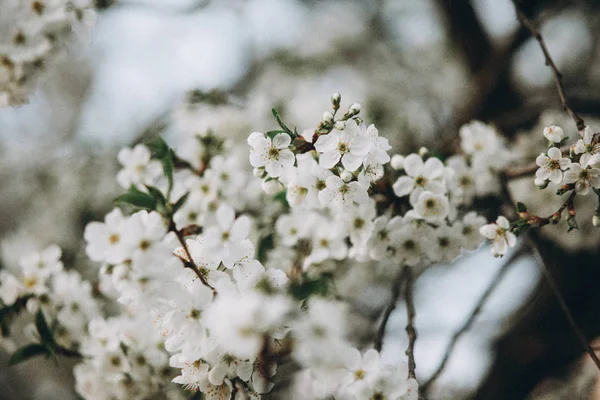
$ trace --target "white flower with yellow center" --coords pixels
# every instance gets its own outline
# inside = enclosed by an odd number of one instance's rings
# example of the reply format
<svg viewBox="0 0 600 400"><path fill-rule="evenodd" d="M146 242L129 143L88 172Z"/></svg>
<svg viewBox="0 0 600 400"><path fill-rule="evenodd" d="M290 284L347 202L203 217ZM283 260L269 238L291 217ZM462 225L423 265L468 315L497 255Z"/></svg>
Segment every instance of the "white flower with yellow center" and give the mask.
<svg viewBox="0 0 600 400"><path fill-rule="evenodd" d="M600 169L596 168L584 168L578 163L573 163L565 174L564 179L565 183L575 183L575 190L578 194L585 195L589 193L589 188L592 187L596 189L600 188Z"/></svg>
<svg viewBox="0 0 600 400"><path fill-rule="evenodd" d="M510 223L505 217L499 216L495 223L485 225L480 228L480 232L483 236L492 241L492 254L496 257L502 257L506 252L509 247L514 247L516 244L516 237L510 230Z"/></svg>
<svg viewBox="0 0 600 400"><path fill-rule="evenodd" d="M269 176L275 178L280 177L286 171L293 167L295 160L295 156L289 148L291 141L291 137L285 133L280 133L271 138L259 132L254 132L248 138L247 142L251 146L250 157L250 162L252 166L256 168L260 167L264 167Z"/></svg>
<svg viewBox="0 0 600 400"><path fill-rule="evenodd" d="M536 172L536 183L544 182L548 180L555 184L560 184L563 178L563 170L567 169L571 163L569 159L562 156L561 150L555 147L549 149L547 154L540 154L536 159L536 164L540 167Z"/></svg>

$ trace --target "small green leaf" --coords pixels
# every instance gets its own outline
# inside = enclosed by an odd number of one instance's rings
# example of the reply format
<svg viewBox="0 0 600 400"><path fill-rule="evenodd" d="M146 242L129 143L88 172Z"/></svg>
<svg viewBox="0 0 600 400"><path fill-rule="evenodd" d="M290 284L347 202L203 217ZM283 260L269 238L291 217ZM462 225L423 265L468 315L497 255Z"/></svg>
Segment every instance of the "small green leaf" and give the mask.
<svg viewBox="0 0 600 400"><path fill-rule="evenodd" d="M149 149L151 153L151 157L155 159L163 159L166 155L169 149L168 145L166 143L162 137L158 137L150 142L144 144Z"/></svg>
<svg viewBox="0 0 600 400"><path fill-rule="evenodd" d="M174 214L176 212L184 205L188 198L190 194L190 192L187 192L177 200L177 201L172 207L172 213Z"/></svg>
<svg viewBox="0 0 600 400"><path fill-rule="evenodd" d="M51 352L44 346L39 344L31 344L20 348L15 351L11 356L8 362L9 366L15 365L21 362L26 361L31 358L42 355L50 356Z"/></svg>
<svg viewBox="0 0 600 400"><path fill-rule="evenodd" d="M40 308L36 314L35 319L35 325L37 330L40 337L41 343L46 345L53 346L56 344L54 339L50 328L47 323L43 313Z"/></svg>
<svg viewBox="0 0 600 400"><path fill-rule="evenodd" d="M289 291L292 296L298 300L303 300L313 295L325 296L329 293L330 287L330 280L326 276L316 279L306 279L301 282L294 282L289 286Z"/></svg>
<svg viewBox="0 0 600 400"><path fill-rule="evenodd" d="M125 204L129 204L142 209L154 210L156 207L156 203L157 201L151 194L141 191L132 185L129 191L117 197L114 202L118 204L124 203Z"/></svg>
<svg viewBox="0 0 600 400"><path fill-rule="evenodd" d="M287 133L286 131L282 130L273 130L266 132L266 134L269 138L273 139L277 134L286 133Z"/></svg>
<svg viewBox="0 0 600 400"><path fill-rule="evenodd" d="M527 210L527 208L525 204L521 202L518 202L517 205L517 211L520 212L526 212Z"/></svg>
<svg viewBox="0 0 600 400"><path fill-rule="evenodd" d="M568 228L568 232L569 232L575 229L579 229L575 216L571 215L569 215L567 219Z"/></svg>
<svg viewBox="0 0 600 400"><path fill-rule="evenodd" d="M162 209L162 210L166 209L167 200L161 191L155 187L151 186L146 186L147 189L151 197L154 199L155 207L156 210Z"/></svg>
<svg viewBox="0 0 600 400"><path fill-rule="evenodd" d="M294 133L284 124L279 115L277 111L273 108L272 111L272 113L275 118L277 122L284 132L289 134L292 138L295 137Z"/></svg>
<svg viewBox="0 0 600 400"><path fill-rule="evenodd" d="M274 248L274 234L268 234L260 239L257 246L256 258L260 261L264 263L266 260L267 253Z"/></svg>
<svg viewBox="0 0 600 400"><path fill-rule="evenodd" d="M173 174L175 158L175 155L172 149L169 148L166 155L162 159L163 170L168 180L167 199L168 200L170 196L171 191L173 187Z"/></svg>
<svg viewBox="0 0 600 400"><path fill-rule="evenodd" d="M289 210L290 208L290 206L288 202L286 197L287 193L287 190L283 190L274 195L274 199L282 204L285 210Z"/></svg>

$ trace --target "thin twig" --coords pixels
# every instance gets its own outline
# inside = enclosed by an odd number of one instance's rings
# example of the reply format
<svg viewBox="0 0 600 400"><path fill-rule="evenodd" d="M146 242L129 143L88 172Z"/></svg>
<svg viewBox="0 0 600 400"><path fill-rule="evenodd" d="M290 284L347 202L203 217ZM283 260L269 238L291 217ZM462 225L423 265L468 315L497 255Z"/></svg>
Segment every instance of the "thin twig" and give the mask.
<svg viewBox="0 0 600 400"><path fill-rule="evenodd" d="M600 360L591 346L583 333L576 323L567 305L551 272L542 257L536 245L533 240L529 239L531 249L536 262L542 270L551 290L554 294L562 311L585 351L586 351L597 367L600 371Z"/></svg>
<svg viewBox="0 0 600 400"><path fill-rule="evenodd" d="M565 110L575 122L578 130L581 131L585 128L585 122L568 104L562 81L562 75L556 66L546 46L544 39L533 23L523 12L520 7L518 0L512 0L519 20L538 42L544 55L545 59L546 65L551 68L558 93L562 105Z"/></svg>
<svg viewBox="0 0 600 400"><path fill-rule="evenodd" d="M441 362L436 370L426 382L420 386L425 393L428 389L442 373L453 352L456 345L461 336L469 330L482 310L487 301L492 293L497 287L506 273L516 260L524 254L525 247L522 246L517 249L508 257L504 261L502 265L497 272L484 292L481 296L467 319L460 328L454 333L447 346Z"/></svg>
<svg viewBox="0 0 600 400"><path fill-rule="evenodd" d="M393 283L391 290L392 292L391 297L383 313L382 319L380 324L376 335L374 341L374 349L379 352L381 351L388 321L391 314L394 310L398 299L400 294L400 290L404 277L404 268L398 274L396 278Z"/></svg>
<svg viewBox="0 0 600 400"><path fill-rule="evenodd" d="M176 228L175 224L172 220L170 225L169 230L174 232L178 240L182 246L187 260L180 257L183 263L185 268L191 269L197 276L204 285L208 287L213 291L213 295L216 296L217 292L215 288L211 286L201 272L197 267L192 257L182 232Z"/></svg>
<svg viewBox="0 0 600 400"><path fill-rule="evenodd" d="M509 180L517 179L519 178L532 175L540 168L535 161L530 163L516 166L510 166L501 173ZM566 145L560 148L561 153L568 155L571 149L571 145Z"/></svg>
<svg viewBox="0 0 600 400"><path fill-rule="evenodd" d="M408 358L408 378L416 378L415 372L416 366L414 354L414 348L417 337L417 333L414 327L414 321L416 314L413 297L413 273L411 267L405 265L404 270L405 290L404 295L406 304L407 316L407 321L406 330L409 342L406 350L406 354Z"/></svg>

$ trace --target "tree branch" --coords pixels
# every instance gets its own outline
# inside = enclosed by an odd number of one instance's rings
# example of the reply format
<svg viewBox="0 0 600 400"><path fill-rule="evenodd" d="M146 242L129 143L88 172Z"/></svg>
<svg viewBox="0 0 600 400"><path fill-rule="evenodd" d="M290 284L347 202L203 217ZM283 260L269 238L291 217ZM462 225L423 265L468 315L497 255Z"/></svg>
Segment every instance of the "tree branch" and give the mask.
<svg viewBox="0 0 600 400"><path fill-rule="evenodd" d="M553 277L551 272L545 263L535 243L529 237L529 242L532 252L537 264L541 267L546 280L558 303L569 324L575 333L583 348L588 354L599 370L600 370L600 360L591 346L583 333L575 321L562 295L556 282Z"/></svg>
<svg viewBox="0 0 600 400"><path fill-rule="evenodd" d="M568 104L562 81L562 75L556 66L546 46L544 39L531 20L525 15L520 6L518 0L512 0L515 7L516 13L519 20L537 41L544 55L546 64L552 71L558 93L562 106L574 121L579 131L582 131L585 127L585 122Z"/></svg>
<svg viewBox="0 0 600 400"><path fill-rule="evenodd" d="M374 340L374 348L379 352L381 352L387 324L391 314L394 310L398 299L400 294L400 290L404 277L404 268L399 273L394 281L391 289L392 293L389 302L384 311L381 322Z"/></svg>
<svg viewBox="0 0 600 400"><path fill-rule="evenodd" d="M416 366L414 354L414 348L417 337L417 333L414 327L414 321L416 314L413 297L413 272L411 267L405 265L403 272L405 283L405 290L404 295L406 304L407 316L407 321L406 330L409 342L406 352L408 359L408 378L416 378L415 372Z"/></svg>
<svg viewBox="0 0 600 400"><path fill-rule="evenodd" d="M176 228L175 224L173 220L170 221L169 231L174 232L178 240L182 246L184 252L187 259L179 257L184 264L184 268L188 268L192 270L204 285L211 289L213 292L213 296L217 295L216 289L208 283L208 282L196 265L192 257L182 232Z"/></svg>
<svg viewBox="0 0 600 400"><path fill-rule="evenodd" d="M420 386L425 393L436 380L440 376L451 356L457 343L461 336L469 330L482 310L489 297L499 284L506 273L516 260L524 254L525 247L523 246L515 250L504 262L497 272L484 292L481 296L467 319L460 328L460 329L455 332L448 344L441 362L438 367L428 380Z"/></svg>

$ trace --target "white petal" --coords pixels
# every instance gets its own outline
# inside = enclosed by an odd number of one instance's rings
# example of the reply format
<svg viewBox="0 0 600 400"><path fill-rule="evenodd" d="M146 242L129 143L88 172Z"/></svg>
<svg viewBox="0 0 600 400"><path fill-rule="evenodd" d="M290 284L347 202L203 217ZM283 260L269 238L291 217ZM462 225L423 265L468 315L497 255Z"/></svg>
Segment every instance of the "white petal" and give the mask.
<svg viewBox="0 0 600 400"><path fill-rule="evenodd" d="M218 223L222 229L229 229L232 225L235 218L235 213L232 207L225 205L221 205L218 209L216 214Z"/></svg>
<svg viewBox="0 0 600 400"><path fill-rule="evenodd" d="M283 149L288 148L291 142L291 138L288 134L284 133L280 133L275 136L272 141L273 146L277 147L279 149Z"/></svg>
<svg viewBox="0 0 600 400"><path fill-rule="evenodd" d="M401 176L393 185L393 190L397 197L402 197L408 195L413 190L414 186L414 178L407 176Z"/></svg>
<svg viewBox="0 0 600 400"><path fill-rule="evenodd" d="M505 230L510 228L510 224L508 220L503 216L499 216L496 221L496 224Z"/></svg>
<svg viewBox="0 0 600 400"><path fill-rule="evenodd" d="M548 155L551 159L556 160L560 160L562 157L562 153L559 148L553 147L548 150Z"/></svg>
<svg viewBox="0 0 600 400"><path fill-rule="evenodd" d="M331 152L322 153L319 158L319 162L320 166L321 166L328 169L332 168L337 164L340 159L341 156L339 152L329 151Z"/></svg>
<svg viewBox="0 0 600 400"><path fill-rule="evenodd" d="M442 176L444 171L444 166L441 160L437 159L439 158L432 157L425 162L424 167L423 173L427 178L432 179L437 178Z"/></svg>
<svg viewBox="0 0 600 400"><path fill-rule="evenodd" d="M424 164L422 158L416 154L409 154L404 160L404 169L408 175L413 176L419 175L423 172Z"/></svg>
<svg viewBox="0 0 600 400"><path fill-rule="evenodd" d="M343 165L345 169L351 172L355 171L359 168L363 161L363 157L349 153L345 153L341 160Z"/></svg>

